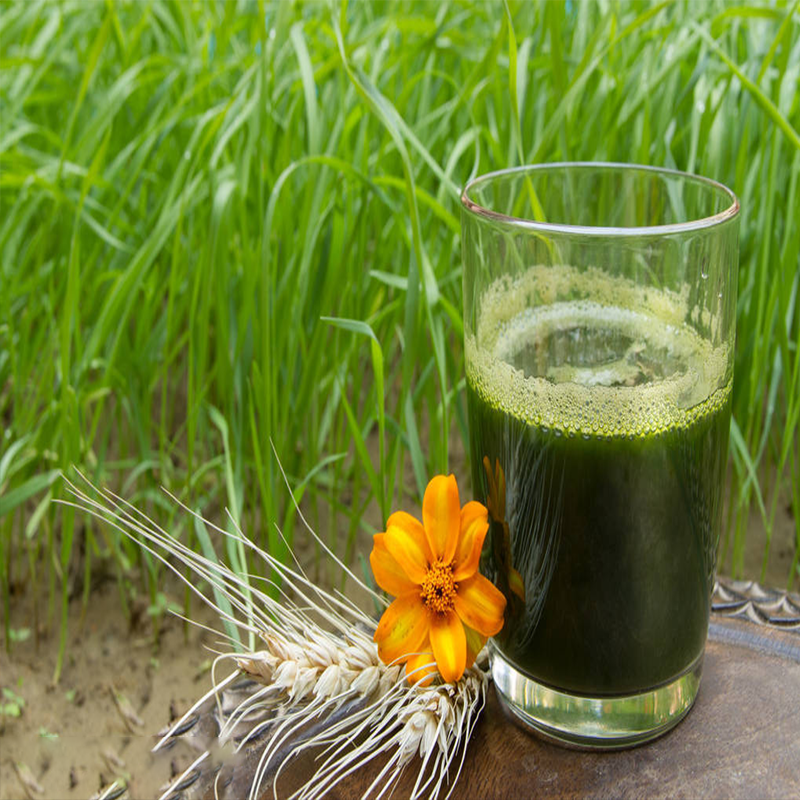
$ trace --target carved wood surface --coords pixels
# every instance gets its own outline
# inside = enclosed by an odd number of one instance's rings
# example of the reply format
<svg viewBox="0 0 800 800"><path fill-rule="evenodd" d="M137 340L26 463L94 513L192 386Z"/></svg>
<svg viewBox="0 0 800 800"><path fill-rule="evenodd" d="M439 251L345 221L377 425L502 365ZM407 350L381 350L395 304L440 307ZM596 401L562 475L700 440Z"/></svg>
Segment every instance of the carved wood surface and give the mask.
<svg viewBox="0 0 800 800"><path fill-rule="evenodd" d="M486 706L472 738L463 770L452 798L493 798L560 797L564 798L649 797L753 797L800 798L800 597L753 583L720 579L715 587L701 687L694 708L678 726L662 738L633 749L610 753L580 752L559 747L521 730L506 716L490 686ZM223 770L231 780L222 796L244 796L259 753L256 747L232 770ZM292 761L282 772L278 785L278 796L287 796L313 771L313 759L306 755ZM343 800L361 796L377 773L378 765L358 772L326 796ZM215 797L204 779L192 776L177 797ZM200 718L185 731L184 738L214 736L208 717ZM410 775L394 788L392 798L407 798L414 783ZM273 797L271 784L262 797Z"/></svg>
<svg viewBox="0 0 800 800"><path fill-rule="evenodd" d="M800 595L791 594L784 590L766 588L753 581L737 581L720 577L716 582L712 599L712 611L714 615L748 620L763 625L783 630L791 630L800 633Z"/></svg>

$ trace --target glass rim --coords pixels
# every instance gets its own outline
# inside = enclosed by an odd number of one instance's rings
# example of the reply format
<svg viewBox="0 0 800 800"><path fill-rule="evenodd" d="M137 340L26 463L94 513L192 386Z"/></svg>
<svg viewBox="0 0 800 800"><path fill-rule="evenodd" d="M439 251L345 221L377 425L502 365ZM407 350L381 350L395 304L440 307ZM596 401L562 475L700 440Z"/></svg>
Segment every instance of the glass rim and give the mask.
<svg viewBox="0 0 800 800"><path fill-rule="evenodd" d="M461 199L462 208L479 218L534 232L613 237L636 237L685 233L715 227L736 217L740 210L740 203L735 193L725 185L710 178L670 168L619 162L553 162L512 167L483 174L469 180L462 191ZM729 198L731 203L727 208L713 215L671 224L626 227L573 225L565 223L548 223L504 214L481 205L470 197L469 193L480 184L519 173L534 173L550 171L565 171L588 168L604 171L633 172L644 172L700 184L720 192Z"/></svg>

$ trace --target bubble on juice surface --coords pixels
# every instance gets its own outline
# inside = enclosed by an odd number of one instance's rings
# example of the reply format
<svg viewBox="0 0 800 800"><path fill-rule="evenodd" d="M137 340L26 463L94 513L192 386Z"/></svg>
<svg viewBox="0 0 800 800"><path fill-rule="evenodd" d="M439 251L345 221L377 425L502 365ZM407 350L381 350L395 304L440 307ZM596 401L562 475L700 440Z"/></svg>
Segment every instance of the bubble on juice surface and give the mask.
<svg viewBox="0 0 800 800"><path fill-rule="evenodd" d="M638 286L633 282L593 268L579 271L572 267L536 267L513 279L505 277L492 284L482 296L475 331L466 332L467 370L468 380L488 403L530 424L571 434L581 433L603 438L656 435L674 427L685 427L723 405L731 391L727 346L714 346L688 323L688 287L683 293Z"/></svg>

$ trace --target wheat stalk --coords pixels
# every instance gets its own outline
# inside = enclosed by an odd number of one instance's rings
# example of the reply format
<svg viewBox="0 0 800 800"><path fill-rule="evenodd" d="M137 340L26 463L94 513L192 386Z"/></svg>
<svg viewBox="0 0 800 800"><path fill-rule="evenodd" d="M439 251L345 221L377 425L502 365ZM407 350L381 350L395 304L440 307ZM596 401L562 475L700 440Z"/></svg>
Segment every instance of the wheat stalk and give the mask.
<svg viewBox="0 0 800 800"><path fill-rule="evenodd" d="M249 800L259 799L271 766L273 794L276 798L278 778L291 759L309 749L317 753L315 773L291 797L302 800L321 797L342 780L380 756L386 761L363 796L381 798L390 790L419 755L412 797L437 797L448 784L451 793L462 769L469 738L484 704L488 678L484 653L457 683L408 684L401 665L381 663L373 637L377 622L343 594L324 590L308 578L293 555L294 567L282 563L248 539L232 518L233 533L205 520L170 494L173 501L221 535L231 537L262 561L267 575L271 569L281 577L276 599L243 579L225 565L206 558L177 541L135 507L108 490L96 489L82 476L89 493L67 480L67 486L75 499L67 503L107 522L160 560L225 620L254 635L263 646L259 649L220 654L213 663L211 688L179 719L164 732L153 751L170 745L200 708L215 700L219 730L214 748L208 748L166 788L160 800L168 800L194 779L203 763L211 763L210 754L226 752L234 757L254 747L262 747L249 784ZM227 613L185 577L172 560L186 566L228 599L234 614ZM387 601L364 584L318 537L297 507L300 521L337 566L383 607ZM254 686L227 708L222 698L244 678L252 680ZM215 675L220 664L233 661L236 668L220 681ZM220 796L220 771L215 771L214 796Z"/></svg>

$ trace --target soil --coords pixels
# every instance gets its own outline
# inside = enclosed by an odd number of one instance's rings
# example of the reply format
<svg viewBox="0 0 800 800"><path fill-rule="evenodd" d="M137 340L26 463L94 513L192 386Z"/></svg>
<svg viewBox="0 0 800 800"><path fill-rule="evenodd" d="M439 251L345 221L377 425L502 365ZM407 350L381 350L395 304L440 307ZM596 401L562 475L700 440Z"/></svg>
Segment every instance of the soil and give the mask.
<svg viewBox="0 0 800 800"><path fill-rule="evenodd" d="M150 618L143 614L132 628L124 617L115 583L110 580L93 592L83 620L79 598L70 606L68 655L58 686L51 684L58 648L58 625L42 631L38 645L34 636L13 644L12 654L0 650L0 685L25 700L20 717L0 714L0 800L88 798L120 776L129 782L130 797L145 799L159 797L159 788L172 776L169 755L151 754L156 733L195 702L212 685L207 667L215 649L222 650L221 638L169 615L163 617L158 648L154 649ZM779 515L764 583L785 587L794 548L795 524L787 507ZM763 528L756 512L751 516L744 572L750 578L760 577L763 553ZM11 605L11 629L33 628L32 600L27 594ZM195 602L191 615L200 625L218 626L218 620L212 610ZM112 696L112 689L125 697L143 725L128 722ZM25 787L16 769L23 763L43 791ZM183 592L176 580L162 587L168 599L180 604ZM296 540L296 547L307 554L304 563L313 562L313 545ZM456 476L464 479L463 454L456 452ZM370 536L363 534L357 546L366 554L371 546ZM376 508L369 508L368 519L380 526Z"/></svg>
<svg viewBox="0 0 800 800"><path fill-rule="evenodd" d="M132 798L154 798L170 776L169 758L149 753L156 740L154 735L179 713L184 711L210 687L210 674L204 667L214 654L206 648L217 647L219 638L168 614L163 617L158 648L154 649L151 623L131 628L125 617L116 587L111 582L93 593L82 623L80 599L70 606L68 652L58 687L51 683L59 645L57 625L37 646L33 637L14 645L11 656L0 651L0 684L25 700L21 715L17 718L0 715L0 796L5 800L21 798L88 798L118 777L129 780ZM12 630L32 626L30 603L23 601L10 610ZM14 764L25 763L44 793L26 792ZM126 698L142 725L128 721L119 709L111 690ZM210 626L218 623L215 613L197 603L192 614L196 621ZM175 585L169 599L180 603L180 588Z"/></svg>

